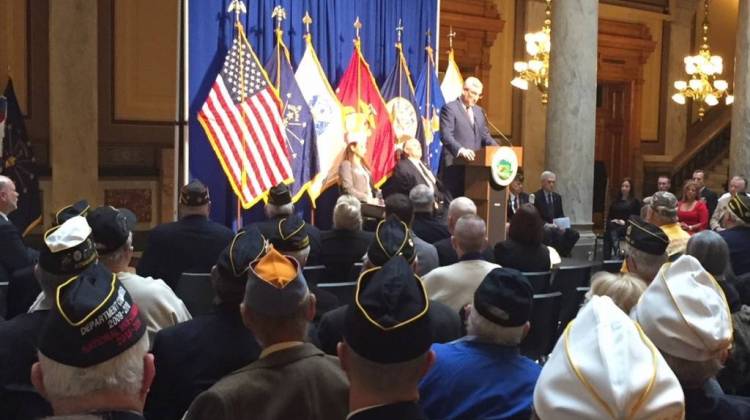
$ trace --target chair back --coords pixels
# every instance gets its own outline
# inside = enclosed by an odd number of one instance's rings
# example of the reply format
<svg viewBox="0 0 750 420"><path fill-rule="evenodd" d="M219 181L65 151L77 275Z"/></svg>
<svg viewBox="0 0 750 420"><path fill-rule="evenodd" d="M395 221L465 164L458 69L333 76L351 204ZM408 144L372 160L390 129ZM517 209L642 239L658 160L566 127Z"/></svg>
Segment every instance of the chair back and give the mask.
<svg viewBox="0 0 750 420"><path fill-rule="evenodd" d="M620 259L613 259L611 260L606 260L602 261L602 270L615 274L619 273L622 268L624 260Z"/></svg>
<svg viewBox="0 0 750 420"><path fill-rule="evenodd" d="M334 283L317 283L317 288L335 295L338 300L340 306L351 304L354 302L354 295L356 288L357 282L338 282Z"/></svg>
<svg viewBox="0 0 750 420"><path fill-rule="evenodd" d="M533 300L533 309L530 321L531 325L529 333L521 343L521 353L530 358L543 364L551 352L555 343L558 326L559 315L562 296L561 292L549 292L551 293L535 294Z"/></svg>
<svg viewBox="0 0 750 420"><path fill-rule="evenodd" d="M175 293L184 303L193 317L207 314L213 310L215 293L211 284L210 273L194 273L184 272L180 277L175 287Z"/></svg>
<svg viewBox="0 0 750 420"><path fill-rule="evenodd" d="M551 285L553 281L553 272L549 271L543 272L523 272L522 274L530 283L535 294L539 294L546 293L551 291Z"/></svg>
<svg viewBox="0 0 750 420"><path fill-rule="evenodd" d="M590 281L593 265L590 263L567 266L560 266L556 273L552 290L561 292L562 296L559 322L561 326L555 338L559 337L565 327L576 315L583 302L585 295L585 291L581 294L579 288L585 288L587 292Z"/></svg>

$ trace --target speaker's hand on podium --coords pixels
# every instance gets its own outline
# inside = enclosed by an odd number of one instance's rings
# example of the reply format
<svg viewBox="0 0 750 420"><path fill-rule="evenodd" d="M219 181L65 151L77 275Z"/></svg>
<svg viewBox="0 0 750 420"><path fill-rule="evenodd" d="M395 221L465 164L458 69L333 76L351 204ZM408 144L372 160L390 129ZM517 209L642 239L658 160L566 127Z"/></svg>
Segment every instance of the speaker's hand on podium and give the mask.
<svg viewBox="0 0 750 420"><path fill-rule="evenodd" d="M462 157L472 162L475 158L475 153L473 150L465 148L460 148L457 154L457 157Z"/></svg>

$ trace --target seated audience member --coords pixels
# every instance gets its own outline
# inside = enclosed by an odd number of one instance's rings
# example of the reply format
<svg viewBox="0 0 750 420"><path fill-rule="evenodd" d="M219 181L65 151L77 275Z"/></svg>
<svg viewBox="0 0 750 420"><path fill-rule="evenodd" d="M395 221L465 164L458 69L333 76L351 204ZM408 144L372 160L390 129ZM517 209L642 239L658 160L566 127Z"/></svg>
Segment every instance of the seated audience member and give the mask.
<svg viewBox="0 0 750 420"><path fill-rule="evenodd" d="M33 365L30 376L35 388L51 403L54 413L61 416L78 415L94 415L104 419L144 419L142 413L146 397L155 372L153 355L148 353L149 341L146 332L146 322L142 317L137 305L114 275L101 264L94 264L81 273L58 286L55 308L51 310L39 337L38 362Z"/></svg>
<svg viewBox="0 0 750 420"><path fill-rule="evenodd" d="M414 209L414 220L412 224L412 228L416 235L431 244L450 236L446 223L435 215L435 208L434 191L428 186L422 184L414 187L409 193L409 197Z"/></svg>
<svg viewBox="0 0 750 420"><path fill-rule="evenodd" d="M343 159L340 164L338 169L339 181L339 186L342 194L352 195L364 203L375 204L380 204L380 199L376 198L375 193L381 193L374 187L370 169L366 160L367 148L367 134L362 132L356 133L347 133L347 148L345 149Z"/></svg>
<svg viewBox="0 0 750 420"><path fill-rule="evenodd" d="M716 209L713 214L710 221L710 229L720 232L726 228L723 226L724 219L724 215L727 210L728 203L734 196L741 195L747 196L747 179L741 176L733 176L728 184L728 192L723 194L718 200Z"/></svg>
<svg viewBox="0 0 750 420"><path fill-rule="evenodd" d="M40 253L39 261L34 270L34 274L41 288L42 292L30 311L0 324L0 411L4 419L14 419L25 420L51 414L51 408L40 398L36 398L29 392L19 392L19 390L32 390L29 373L33 363L37 361L37 338L47 317L54 305L57 287L90 266L97 264L97 254L91 235L91 230L84 217L76 216L47 231L44 236L44 245Z"/></svg>
<svg viewBox="0 0 750 420"><path fill-rule="evenodd" d="M707 178L705 170L701 169L697 169L693 172L692 181L695 183L698 190L698 196L701 201L705 202L709 212L709 220L713 215L718 203L718 198L717 194L704 185Z"/></svg>
<svg viewBox="0 0 750 420"><path fill-rule="evenodd" d="M378 225L375 238L372 242L367 255L367 261L363 273L369 271L373 268L382 266L395 256L400 256L407 260L413 271L417 265L418 259L415 252L415 244L410 238L410 233L406 225L394 216L390 216ZM435 342L449 342L461 337L461 322L458 312L444 304L436 301L430 301L430 324ZM336 354L336 346L343 336L345 316L348 307L344 306L335 309L323 315L318 325L318 339L321 349L329 354ZM396 196L404 196L399 194L395 194L387 198L386 201L392 200Z"/></svg>
<svg viewBox="0 0 750 420"><path fill-rule="evenodd" d="M619 246L621 240L624 239L627 225L627 220L632 216L640 216L641 203L634 195L631 178L625 177L622 182L617 197L610 206L607 215L606 230L604 234L603 253L605 260L612 258L612 250L620 251ZM619 252L615 252L615 256L619 257Z"/></svg>
<svg viewBox="0 0 750 420"><path fill-rule="evenodd" d="M658 272L662 265L668 261L668 257L666 251L669 244L669 239L666 233L656 225L647 222L642 219L635 217L631 217L628 221L628 226L626 230L625 257L624 266L622 271L633 273L642 279L646 284L650 284Z"/></svg>
<svg viewBox="0 0 750 420"><path fill-rule="evenodd" d="M670 260L674 260L684 253L687 242L691 236L678 224L677 209L678 202L675 196L669 192L660 192L655 193L650 197L644 198L644 203L648 205L646 221L657 226L662 229L669 239L669 244L667 247L667 253Z"/></svg>
<svg viewBox="0 0 750 420"><path fill-rule="evenodd" d="M280 220L294 215L294 206L289 188L285 183L280 183L269 190L269 198L264 207L264 212L267 220L251 224L258 229L265 238L271 239L278 235L278 228ZM316 265L320 263L321 241L321 233L318 228L311 224L305 222L304 229L309 241L310 249L308 253L307 261L309 265Z"/></svg>
<svg viewBox="0 0 750 420"><path fill-rule="evenodd" d="M519 168L515 177L509 186L508 202L506 211L507 221L509 223L520 207L529 202L529 195L523 191L523 187L524 177L522 169Z"/></svg>
<svg viewBox="0 0 750 420"><path fill-rule="evenodd" d="M414 218L414 210L411 201L405 195L396 193L389 196L385 201L385 213L386 217L393 215L406 224L409 228L410 236L414 243L418 263L415 270L421 277L431 271L438 266L438 262L437 251L433 245L420 238L411 228Z"/></svg>
<svg viewBox="0 0 750 420"><path fill-rule="evenodd" d="M535 194L534 206L538 209L539 214L546 223L544 233L544 243L555 248L562 257L569 257L572 250L581 235L578 232L570 228L562 228L554 224L554 219L565 217L563 210L561 196L555 191L556 179L556 175L549 171L544 171L541 175L541 188Z"/></svg>
<svg viewBox="0 0 750 420"><path fill-rule="evenodd" d="M723 293L719 285L694 257L685 255L670 264L665 264L654 281L646 290L632 312L632 316L659 350L679 380L685 395L685 419L720 419L725 420L750 418L750 398L726 395L716 390L714 378L723 367L732 346L733 329L730 311Z"/></svg>
<svg viewBox="0 0 750 420"><path fill-rule="evenodd" d="M249 266L266 253L266 240L255 227L250 227L236 234L230 244L220 255L211 272L211 282L216 295L216 309L211 313L160 331L155 338L152 351L155 357L157 372L146 403L145 415L150 420L179 420L197 395L206 390L224 376L258 359L260 348L252 334L244 327L239 308L244 296Z"/></svg>
<svg viewBox="0 0 750 420"><path fill-rule="evenodd" d="M745 195L737 194L729 201L724 212L724 225L726 229L720 232L720 234L728 246L730 254L732 269L735 275L740 276L750 272L750 197Z"/></svg>
<svg viewBox="0 0 750 420"><path fill-rule="evenodd" d="M133 254L132 237L132 229L136 222L135 214L126 209L116 209L112 207L104 206L89 212L87 216L87 220L92 229L92 235L99 257L99 261L112 272L116 274L118 279L130 294L138 306L141 314L145 319L150 342L158 330L191 319L191 315L185 305L162 280L138 276L129 265Z"/></svg>
<svg viewBox="0 0 750 420"><path fill-rule="evenodd" d="M186 420L294 419L343 419L347 412L348 381L336 358L326 355L311 344L304 342L308 324L315 316L315 296L310 293L301 271L301 265L296 259L282 255L272 247L265 255L250 265L244 298L241 308L243 322L254 335L263 350L258 360L229 374L201 394L194 400L185 416Z"/></svg>
<svg viewBox="0 0 750 420"><path fill-rule="evenodd" d="M428 295L432 299L444 303L457 312L472 301L475 290L489 271L500 266L481 259L481 252L486 241L486 226L484 220L473 214L469 214L462 217L457 221L452 239L453 245L459 258L458 262L448 266L436 268L423 278Z"/></svg>
<svg viewBox="0 0 750 420"><path fill-rule="evenodd" d="M621 310L627 314L637 302L639 298L648 285L637 276L627 273L615 274L602 271L596 273L592 276L590 289L586 296L586 301L590 300L594 296L608 296Z"/></svg>
<svg viewBox="0 0 750 420"><path fill-rule="evenodd" d="M207 187L198 180L194 180L181 188L178 208L180 219L175 222L163 224L156 227L149 233L148 242L137 267L137 273L141 276L161 279L173 289L183 272L208 273L219 254L231 241L233 233L230 229L209 219L211 201Z"/></svg>
<svg viewBox="0 0 750 420"><path fill-rule="evenodd" d="M519 344L529 331L533 297L532 287L520 272L512 269L498 268L489 272L475 292L473 305L469 307L467 337L447 344L435 344L432 348L436 356L435 363L420 384L420 404L429 418L442 419L500 419L513 418L526 419L530 417L534 387L541 368L535 362L519 354Z"/></svg>
<svg viewBox="0 0 750 420"><path fill-rule="evenodd" d="M400 193L408 196L411 190L417 185L425 185L435 191L435 200L440 208L446 201L441 182L422 161L422 146L417 138L411 137L403 143L403 155L396 164L393 174L385 184L383 188L383 196L385 198L394 193Z"/></svg>
<svg viewBox="0 0 750 420"><path fill-rule="evenodd" d="M534 417L543 420L618 419L682 419L685 412L685 398L677 378L649 338L642 333L638 325L616 306L608 296L593 296L566 328L541 372L534 391Z"/></svg>
<svg viewBox="0 0 750 420"><path fill-rule="evenodd" d="M467 214L472 214L476 215L477 211L475 203L470 199L466 197L457 197L451 201L448 209L447 220L448 231L453 235L456 222L463 216ZM437 250L439 262L439 266L446 266L458 262L458 257L452 243L451 236L438 241L433 244ZM487 245L482 252L482 258L490 262L494 261L493 249Z"/></svg>
<svg viewBox="0 0 750 420"><path fill-rule="evenodd" d="M494 261L501 266L515 269L524 272L541 272L548 271L555 265L561 263L561 258L554 248L546 246L542 243L544 222L533 205L524 203L517 211L510 225L508 233L508 239L497 243L494 249Z"/></svg>
<svg viewBox="0 0 750 420"><path fill-rule="evenodd" d="M331 281L337 278L350 280L344 275L352 272L355 263L361 263L373 238L373 233L362 231L362 223L361 204L354 196L344 195L338 198L333 213L333 230L321 233L321 263L327 267L328 277L327 281Z"/></svg>
<svg viewBox="0 0 750 420"><path fill-rule="evenodd" d="M430 349L433 339L431 334L429 304L422 283L402 256L392 257L385 265L364 272L360 278L354 305L349 305L346 313L344 333L344 341L338 344L337 352L342 366L350 380L348 420L374 419L426 419L418 403L419 396L418 383L434 362L434 354Z"/></svg>
<svg viewBox="0 0 750 420"><path fill-rule="evenodd" d="M709 212L706 203L699 198L697 185L694 181L690 180L684 184L681 201L678 202L678 209L677 214L680 225L683 229L691 235L697 232L707 229L709 220Z"/></svg>

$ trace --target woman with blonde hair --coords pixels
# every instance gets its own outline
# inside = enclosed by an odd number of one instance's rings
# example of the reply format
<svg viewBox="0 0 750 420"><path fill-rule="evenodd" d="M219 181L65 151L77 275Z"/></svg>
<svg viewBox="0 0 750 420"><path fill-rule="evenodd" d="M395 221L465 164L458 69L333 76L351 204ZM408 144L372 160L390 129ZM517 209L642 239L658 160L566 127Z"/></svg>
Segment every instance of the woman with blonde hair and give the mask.
<svg viewBox="0 0 750 420"><path fill-rule="evenodd" d="M361 202L373 204L378 204L380 201L372 192L379 192L372 186L371 172L369 166L366 161L366 155L367 151L366 138L360 138L360 136L350 133L347 136L348 144L342 161L339 166L339 178L341 193L350 195L355 197Z"/></svg>
<svg viewBox="0 0 750 420"><path fill-rule="evenodd" d="M626 273L615 274L603 271L593 274L590 289L586 296L587 302L593 295L604 296L609 296L618 307L622 309L625 313L629 313L632 307L634 307L641 295L645 290L647 286L645 282L638 277L632 274Z"/></svg>
<svg viewBox="0 0 750 420"><path fill-rule="evenodd" d="M687 180L683 187L683 193L681 199L678 203L678 219L681 227L691 235L706 229L708 226L709 217L708 208L705 202L700 199L698 195L698 186L693 180Z"/></svg>

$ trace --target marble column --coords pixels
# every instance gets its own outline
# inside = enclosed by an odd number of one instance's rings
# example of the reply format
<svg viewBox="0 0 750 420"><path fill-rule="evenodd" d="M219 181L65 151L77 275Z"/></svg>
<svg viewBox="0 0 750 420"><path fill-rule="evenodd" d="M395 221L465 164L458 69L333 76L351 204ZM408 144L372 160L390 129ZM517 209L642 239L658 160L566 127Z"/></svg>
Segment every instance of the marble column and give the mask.
<svg viewBox="0 0 750 420"><path fill-rule="evenodd" d="M564 212L580 230L590 230L592 222L592 213L596 112L598 11L598 0L567 0L553 2L550 68L550 89L546 130L546 168L557 174L557 191L562 195Z"/></svg>
<svg viewBox="0 0 750 420"><path fill-rule="evenodd" d="M732 109L730 153L730 176L740 174L746 177L750 176L750 50L750 4L750 0L740 0L739 5L736 35L734 81L734 101Z"/></svg>
<svg viewBox="0 0 750 420"><path fill-rule="evenodd" d="M93 205L101 205L98 189L98 122L97 3L89 0L55 0L49 2L49 50L50 162L52 170L51 203L45 204L45 223L49 225L51 212L76 200L85 198Z"/></svg>

